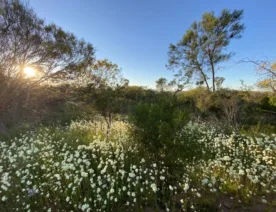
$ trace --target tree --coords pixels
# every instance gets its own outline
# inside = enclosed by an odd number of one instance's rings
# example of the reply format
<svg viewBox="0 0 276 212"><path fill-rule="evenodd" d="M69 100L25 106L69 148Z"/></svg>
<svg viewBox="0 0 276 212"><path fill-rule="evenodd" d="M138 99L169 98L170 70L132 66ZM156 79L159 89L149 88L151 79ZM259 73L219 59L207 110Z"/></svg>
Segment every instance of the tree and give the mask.
<svg viewBox="0 0 276 212"><path fill-rule="evenodd" d="M158 78L160 79L156 80L156 87L158 90L162 92L165 91L168 86L167 83L167 79L165 78Z"/></svg>
<svg viewBox="0 0 276 212"><path fill-rule="evenodd" d="M107 126L107 135L111 128L114 114L119 113L123 109L124 103L124 99L122 94L125 87L128 86L128 80L124 79L121 74L121 70L118 65L106 59L102 60L97 60L90 68L89 74L91 82L86 84L86 87L82 87L81 90L83 95L96 109L104 118L106 122Z"/></svg>
<svg viewBox="0 0 276 212"><path fill-rule="evenodd" d="M225 78L223 77L216 77L215 80L215 84L217 89L221 88L222 85L225 80Z"/></svg>
<svg viewBox="0 0 276 212"><path fill-rule="evenodd" d="M35 14L35 12L26 4L22 1L18 0L2 0L0 3L0 100L0 125L4 126L20 126L21 122L32 116L29 115L39 108L36 102L42 102L46 96L40 96L40 100L36 98L37 90L44 86L37 86L46 81L62 81L74 78L79 72L85 71L87 67L91 66L95 60L94 55L95 54L93 46L81 39L79 39L73 34L65 31L54 24L47 24ZM27 67L33 75L27 75ZM12 115L15 119L11 119ZM38 110L43 110L43 107ZM37 101L32 100L37 99Z"/></svg>
<svg viewBox="0 0 276 212"><path fill-rule="evenodd" d="M109 134L110 130L111 129L114 116L114 114L117 114L122 110L124 102L124 99L121 94L122 88L118 84L115 88L107 87L103 85L96 89L93 95L94 98L93 105L96 109L104 118L106 122L107 126L107 134Z"/></svg>
<svg viewBox="0 0 276 212"><path fill-rule="evenodd" d="M92 45L76 38L76 36L71 33L66 32L61 28L53 24L46 24L42 19L38 18L32 9L18 0L4 0L1 6L0 21L1 62L1 72L3 72L9 77L19 74L22 78L24 75L24 69L26 66L36 68L40 73L40 77L47 78L55 77L59 75L64 75L66 72L69 73L80 70L91 64L94 60L94 49Z"/></svg>
<svg viewBox="0 0 276 212"><path fill-rule="evenodd" d="M248 59L244 59L246 60L242 60L242 62L250 63L254 65L257 73L260 77L260 79L257 84L258 86L259 87L265 89L269 89L273 91L274 92L276 92L276 61L272 63L271 62L267 60L261 61L252 60Z"/></svg>
<svg viewBox="0 0 276 212"><path fill-rule="evenodd" d="M105 86L116 87L116 84L124 84L126 87L129 83L130 82L128 80L123 78L121 74L121 70L118 66L117 64L113 63L107 59L102 59L104 60L98 60L96 61L88 67L87 67L86 71L80 72L74 76L72 83L77 87L85 87L90 85L95 87L105 85Z"/></svg>
<svg viewBox="0 0 276 212"><path fill-rule="evenodd" d="M183 75L180 70L177 74L174 74L174 79L171 81L170 81L168 85L172 88L175 88L175 91L173 96L176 96L177 93L181 91L186 87L191 84L191 80L190 82L191 77L189 75L185 74Z"/></svg>
<svg viewBox="0 0 276 212"><path fill-rule="evenodd" d="M121 69L117 64L113 63L107 59L103 59L105 60L97 60L91 67L91 71L89 72L103 84L110 87L115 87L118 85L124 84L128 84L130 82L126 82L126 79L123 78L121 73Z"/></svg>
<svg viewBox="0 0 276 212"><path fill-rule="evenodd" d="M216 76L215 77L216 69L218 64L228 60L232 55L232 53L226 53L225 51L231 40L236 39L241 37L241 34L245 27L240 21L241 21L243 14L243 10L237 10L231 11L224 9L218 17L212 12L203 14L201 21L193 23L183 36L181 40L175 45L171 44L169 48L169 61L168 68L180 68L182 72L188 76L196 75L199 85L202 81L206 86L208 90L210 90L210 86L208 82L209 77L209 73L211 73L212 87L212 91L216 90L215 82Z"/></svg>
<svg viewBox="0 0 276 212"><path fill-rule="evenodd" d="M74 35L53 24L46 24L42 19L38 18L34 11L21 1L17 0L1 0L0 17L0 69L1 77L5 77L10 89L9 93L13 93L23 87L31 87L49 79L69 79L76 73L84 70L94 62L94 49L91 44L79 39ZM25 75L25 70L26 67L35 69L36 75L31 78ZM4 92L7 92L7 86ZM3 92L0 93L2 98Z"/></svg>

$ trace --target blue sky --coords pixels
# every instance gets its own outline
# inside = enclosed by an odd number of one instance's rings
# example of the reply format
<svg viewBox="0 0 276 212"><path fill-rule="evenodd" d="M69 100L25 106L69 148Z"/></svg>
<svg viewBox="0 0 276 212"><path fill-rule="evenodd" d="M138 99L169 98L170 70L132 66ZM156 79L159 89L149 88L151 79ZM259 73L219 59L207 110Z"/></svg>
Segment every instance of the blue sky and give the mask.
<svg viewBox="0 0 276 212"><path fill-rule="evenodd" d="M240 79L243 79L246 84L254 84L257 79L253 67L247 64L237 64L237 61L245 58L258 59L268 58L270 60L276 59L276 41L275 37L276 33L275 22L276 17L275 12L276 4L276 0L233 0L229 1L217 0L138 0L48 0L29 0L29 2L39 16L49 22L53 22L67 30L92 43L96 49L96 57L99 59L107 58L116 63L122 68L124 76L130 80L130 84L141 85L150 87L154 87L156 80L161 77L165 77L171 79L173 75L172 71L166 69L165 65L168 59L167 53L169 44L177 42L189 27L193 21L200 20L201 16L204 12L214 11L217 15L223 8L232 9L244 9L244 17L243 21L246 27L242 39L233 40L227 50L235 52L235 56L228 62L222 65L224 69L216 74L226 78L225 86L232 88L236 88L240 86Z"/></svg>

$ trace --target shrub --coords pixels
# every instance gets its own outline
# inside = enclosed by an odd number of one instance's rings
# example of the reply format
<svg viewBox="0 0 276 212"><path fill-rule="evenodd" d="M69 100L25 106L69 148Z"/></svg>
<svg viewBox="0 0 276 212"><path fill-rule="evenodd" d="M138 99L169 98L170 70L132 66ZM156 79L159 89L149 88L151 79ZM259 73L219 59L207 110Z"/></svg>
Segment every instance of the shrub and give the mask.
<svg viewBox="0 0 276 212"><path fill-rule="evenodd" d="M178 131L188 122L188 114L185 110L181 110L173 99L167 98L168 99L161 98L157 103L153 104L139 104L136 108L130 119L133 125L132 131L134 135L140 144L144 146L147 150L155 156L159 155L163 153L166 155L171 148L173 148L175 139Z"/></svg>
<svg viewBox="0 0 276 212"><path fill-rule="evenodd" d="M270 105L271 106L275 108L276 108L276 96L272 96L268 99L270 100L268 101Z"/></svg>

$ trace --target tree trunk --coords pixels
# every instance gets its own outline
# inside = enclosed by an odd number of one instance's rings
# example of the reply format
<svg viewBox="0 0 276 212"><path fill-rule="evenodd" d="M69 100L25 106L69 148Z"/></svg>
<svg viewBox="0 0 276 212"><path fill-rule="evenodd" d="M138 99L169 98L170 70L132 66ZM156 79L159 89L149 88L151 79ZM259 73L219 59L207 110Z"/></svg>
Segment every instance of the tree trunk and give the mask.
<svg viewBox="0 0 276 212"><path fill-rule="evenodd" d="M210 91L210 88L207 80L205 74L204 76L204 80L207 87L208 91Z"/></svg>
<svg viewBox="0 0 276 212"><path fill-rule="evenodd" d="M215 84L215 69L213 61L211 56L209 56L211 67L212 71L211 69L212 73L212 83L213 89L212 89L214 93L216 91Z"/></svg>
<svg viewBox="0 0 276 212"><path fill-rule="evenodd" d="M208 91L210 91L210 89L206 76L203 72L202 70L201 73L203 77L205 83L207 87Z"/></svg>
<svg viewBox="0 0 276 212"><path fill-rule="evenodd" d="M201 66L199 62L197 62L197 69L201 74L205 83L207 87L208 91L210 91L210 89L205 73L203 71Z"/></svg>
<svg viewBox="0 0 276 212"><path fill-rule="evenodd" d="M212 78L213 92L217 91L216 90L215 85L215 75L213 63L212 64Z"/></svg>

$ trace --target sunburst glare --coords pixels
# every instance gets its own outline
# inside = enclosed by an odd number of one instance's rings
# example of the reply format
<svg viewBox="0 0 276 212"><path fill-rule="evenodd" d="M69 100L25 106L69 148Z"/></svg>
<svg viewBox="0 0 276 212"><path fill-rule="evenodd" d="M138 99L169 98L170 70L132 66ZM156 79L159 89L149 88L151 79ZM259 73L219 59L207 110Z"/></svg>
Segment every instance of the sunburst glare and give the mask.
<svg viewBox="0 0 276 212"><path fill-rule="evenodd" d="M25 75L28 77L34 77L36 74L36 70L34 68L30 67L25 67L24 70Z"/></svg>

